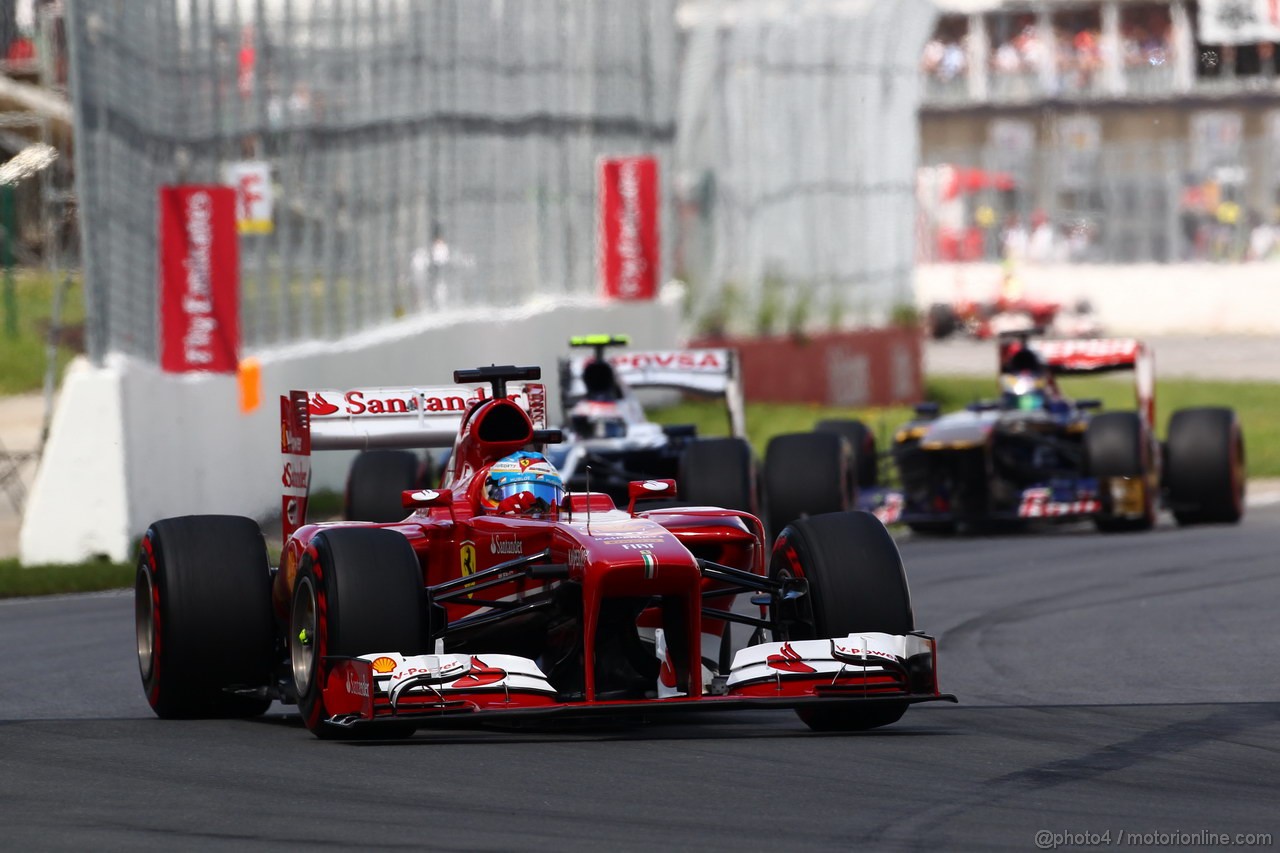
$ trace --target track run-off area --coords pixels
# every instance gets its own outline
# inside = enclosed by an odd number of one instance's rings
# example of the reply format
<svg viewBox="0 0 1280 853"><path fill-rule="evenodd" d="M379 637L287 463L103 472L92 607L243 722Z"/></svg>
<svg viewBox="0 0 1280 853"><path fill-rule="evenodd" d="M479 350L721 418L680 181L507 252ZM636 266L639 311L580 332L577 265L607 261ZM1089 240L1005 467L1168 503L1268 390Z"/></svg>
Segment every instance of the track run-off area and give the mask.
<svg viewBox="0 0 1280 853"><path fill-rule="evenodd" d="M659 726L571 731L422 731L406 742L331 743L313 739L290 708L275 708L258 721L159 721L145 703L137 674L131 592L0 601L0 823L5 849L222 850L226 849L667 850L1031 849L1099 838L1159 842L1159 832L1204 841L1280 831L1275 801L1280 772L1280 642L1274 619L1280 595L1280 502L1261 494L1240 526L1177 528L1167 517L1149 534L1102 535L1084 523L1000 536L900 539L920 628L938 636L941 686L961 703L916 706L895 726L855 735L815 734L787 711L696 715Z"/></svg>

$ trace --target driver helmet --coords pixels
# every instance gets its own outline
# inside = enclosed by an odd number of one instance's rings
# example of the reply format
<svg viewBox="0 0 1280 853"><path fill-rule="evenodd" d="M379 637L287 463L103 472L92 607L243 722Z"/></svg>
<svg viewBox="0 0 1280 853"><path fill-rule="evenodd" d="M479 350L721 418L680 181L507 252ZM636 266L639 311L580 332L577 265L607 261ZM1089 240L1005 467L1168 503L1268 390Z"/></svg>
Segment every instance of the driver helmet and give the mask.
<svg viewBox="0 0 1280 853"><path fill-rule="evenodd" d="M1050 398L1050 391L1047 376L1028 370L1012 373L1005 373L1001 378L1002 405L1006 409L1029 411L1046 409Z"/></svg>
<svg viewBox="0 0 1280 853"><path fill-rule="evenodd" d="M482 502L488 511L500 514L540 517L556 513L564 494L563 482L559 473L540 452L518 451L500 459L491 466L485 477L482 498Z"/></svg>

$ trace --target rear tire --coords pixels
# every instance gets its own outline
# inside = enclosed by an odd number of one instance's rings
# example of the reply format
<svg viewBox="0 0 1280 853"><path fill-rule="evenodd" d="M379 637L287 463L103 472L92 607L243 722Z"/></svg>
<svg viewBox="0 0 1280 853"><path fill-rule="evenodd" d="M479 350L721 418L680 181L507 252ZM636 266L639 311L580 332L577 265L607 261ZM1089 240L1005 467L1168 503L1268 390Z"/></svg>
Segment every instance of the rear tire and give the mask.
<svg viewBox="0 0 1280 853"><path fill-rule="evenodd" d="M764 491L767 498L767 521L770 531L777 533L798 518L852 509L856 499L856 488L848 475L851 469L849 449L841 436L831 432L779 434L768 443L765 460Z"/></svg>
<svg viewBox="0 0 1280 853"><path fill-rule="evenodd" d="M398 652L406 656L424 653L426 642L426 624L423 599L423 580L417 557L407 539L395 531L373 528L341 528L322 532L314 538L300 568L293 592L288 639L294 684L304 722L311 732L320 738L393 738L411 736L415 726L387 724L349 729L329 724L319 677L319 662L328 655L349 657L378 652Z"/></svg>
<svg viewBox="0 0 1280 853"><path fill-rule="evenodd" d="M714 506L758 514L755 465L750 446L746 440L736 437L699 439L692 441L685 449L681 457L678 477L680 502L687 505Z"/></svg>
<svg viewBox="0 0 1280 853"><path fill-rule="evenodd" d="M872 488L878 485L878 460L874 433L862 422L855 419L828 419L819 421L813 429L817 432L830 432L843 436L849 443L851 452L850 469L850 482L856 482L858 488Z"/></svg>
<svg viewBox="0 0 1280 853"><path fill-rule="evenodd" d="M402 506L401 497L403 491L426 486L424 463L411 451L378 449L359 452L353 461L347 479L344 504L344 517L348 520L366 521L380 523L393 523L403 520L410 513Z"/></svg>
<svg viewBox="0 0 1280 853"><path fill-rule="evenodd" d="M1176 411L1171 417L1166 448L1166 484L1169 504L1178 525L1205 523L1237 523L1243 518L1245 483L1244 466L1245 458L1243 436L1234 411L1228 408L1206 407Z"/></svg>
<svg viewBox="0 0 1280 853"><path fill-rule="evenodd" d="M1085 436L1086 454L1090 474L1098 478L1101 492L1102 511L1095 517L1095 526L1102 532L1125 532L1149 530L1154 526L1156 513L1155 484L1151 481L1154 464L1150 437L1137 412L1110 412L1097 415L1090 420ZM1142 484L1143 515L1137 517L1118 517L1113 514L1110 492L1105 482L1113 478L1139 479Z"/></svg>
<svg viewBox="0 0 1280 853"><path fill-rule="evenodd" d="M135 580L135 625L140 673L149 704L162 719L244 718L262 715L271 704L270 698L230 693L225 688L264 689L271 684L274 636L267 550L258 524L249 518L205 515L170 518L153 523L143 538Z"/></svg>
<svg viewBox="0 0 1280 853"><path fill-rule="evenodd" d="M859 511L819 515L797 520L783 530L776 541L770 565L770 577L797 576L807 578L810 590L785 637L775 637L775 641L841 637L858 632L879 632L900 635L914 631L914 619L906 577L897 545L883 524L870 513ZM905 714L908 702L885 702L859 708L808 708L796 710L800 719L814 731L858 731L889 725Z"/></svg>

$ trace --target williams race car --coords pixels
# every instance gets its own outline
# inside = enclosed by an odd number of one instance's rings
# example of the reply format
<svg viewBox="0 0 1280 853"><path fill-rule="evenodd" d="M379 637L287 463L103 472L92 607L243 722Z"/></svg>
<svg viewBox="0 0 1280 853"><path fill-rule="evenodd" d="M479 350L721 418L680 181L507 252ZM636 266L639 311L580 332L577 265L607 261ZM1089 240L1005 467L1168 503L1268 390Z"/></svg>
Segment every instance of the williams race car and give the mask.
<svg viewBox="0 0 1280 853"><path fill-rule="evenodd" d="M679 479L684 503L715 505L760 514L758 466L745 435L744 403L735 351L721 348L619 352L609 357L607 350L628 345L629 338L619 335L588 335L571 338L570 347L592 352L559 360L563 441L545 450L570 490L605 492L618 504L626 503L629 483L639 479ZM401 490L434 486L443 475L436 457L405 449L375 448L359 452L350 468L345 489L344 519L387 522L402 519ZM647 419L636 391L662 388L724 400L731 435L724 437L698 437L694 425L661 425Z"/></svg>
<svg viewBox="0 0 1280 853"><path fill-rule="evenodd" d="M137 652L145 696L162 718L247 717L263 714L273 700L297 705L307 728L319 737L403 737L428 726L594 719L658 719L669 713L738 708L788 708L815 730L858 730L894 723L911 703L955 699L937 689L934 639L916 630L906 579L895 543L878 519L856 511L797 520L770 543L755 515L713 507L645 507L645 500L677 495L674 479L633 481L621 508L605 493L564 491L560 475L540 451L561 436L545 427L545 391L538 368L504 366L454 372L455 387L296 392L281 398L284 546L279 567L270 567L262 532L252 519L233 516L189 516L156 521L142 541L135 587ZM452 442L444 488L404 490L405 519L395 523L305 523L312 450L364 447L435 447ZM734 652L732 628L747 645Z"/></svg>
<svg viewBox="0 0 1280 853"><path fill-rule="evenodd" d="M608 348L628 345L627 336L590 335L571 338L570 347L592 349L591 353L562 359L559 365L564 441L546 450L551 461L561 471L567 487L574 491L599 491L610 495L617 504L625 502L633 480L675 478L681 483L681 499L686 503L715 505L759 514L758 468L746 437L743 393L736 354L732 349L714 348L655 351L629 351L607 356ZM662 425L649 421L635 392L645 389L671 389L724 400L731 435L724 437L700 437L692 425Z"/></svg>

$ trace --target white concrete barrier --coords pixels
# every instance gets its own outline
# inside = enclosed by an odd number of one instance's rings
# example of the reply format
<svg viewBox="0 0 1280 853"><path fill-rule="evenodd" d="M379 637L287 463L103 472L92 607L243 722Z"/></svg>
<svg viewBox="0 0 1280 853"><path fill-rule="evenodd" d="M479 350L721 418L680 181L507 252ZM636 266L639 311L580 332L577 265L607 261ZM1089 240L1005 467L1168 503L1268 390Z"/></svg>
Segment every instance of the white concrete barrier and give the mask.
<svg viewBox="0 0 1280 853"><path fill-rule="evenodd" d="M100 368L80 362L64 379L50 435L28 500L19 539L19 558L24 565L71 563L102 554L116 561L132 559L131 546L154 519L194 513L228 513L263 518L280 509L279 395L293 388L449 383L454 369L506 363L541 365L554 411L558 415L557 358L566 354L570 335L601 332L630 334L637 349L676 346L680 329L680 291L667 290L662 299L647 304L576 300L544 301L524 308L415 318L338 342L315 342L261 353L263 403L256 412L241 414L235 376L163 373L151 364L116 355ZM351 453L321 453L314 458L313 489L342 489Z"/></svg>
<svg viewBox="0 0 1280 853"><path fill-rule="evenodd" d="M1280 334L1280 262L1269 261L1239 264L1038 265L1024 264L1016 269L1026 298L1056 301L1069 305L1086 298L1108 334L1159 335ZM999 264L936 264L917 267L915 292L916 306L923 310L935 302L952 302L959 296L978 301L991 299L998 290L1004 272Z"/></svg>

